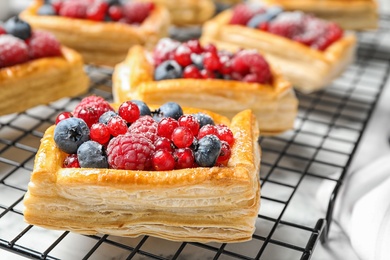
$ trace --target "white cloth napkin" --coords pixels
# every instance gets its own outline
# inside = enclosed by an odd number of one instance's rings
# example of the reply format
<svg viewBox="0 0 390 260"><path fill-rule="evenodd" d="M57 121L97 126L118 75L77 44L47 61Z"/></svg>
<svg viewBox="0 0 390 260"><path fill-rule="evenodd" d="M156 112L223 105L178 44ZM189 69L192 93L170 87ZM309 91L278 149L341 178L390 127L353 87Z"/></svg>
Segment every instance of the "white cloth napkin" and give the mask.
<svg viewBox="0 0 390 260"><path fill-rule="evenodd" d="M334 218L349 237L353 248L359 257L363 260L390 260L390 154L386 154L365 167L357 171L352 173L346 178L344 183L337 198L334 213ZM325 201L324 195L330 192L334 187L324 183L317 193L317 199L322 202Z"/></svg>

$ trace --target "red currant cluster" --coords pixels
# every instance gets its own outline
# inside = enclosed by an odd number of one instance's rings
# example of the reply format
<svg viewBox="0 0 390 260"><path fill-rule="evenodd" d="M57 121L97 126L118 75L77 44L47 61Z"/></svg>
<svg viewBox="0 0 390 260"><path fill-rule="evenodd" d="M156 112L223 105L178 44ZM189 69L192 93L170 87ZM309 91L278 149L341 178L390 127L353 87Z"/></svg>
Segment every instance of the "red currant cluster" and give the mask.
<svg viewBox="0 0 390 260"><path fill-rule="evenodd" d="M218 50L213 44L209 44L202 46L198 40L192 40L182 43L166 38L159 41L153 53L155 66L154 79L159 80L181 78L204 79L217 79L234 80L253 83L259 83L266 84L271 83L272 77L270 68L266 60L256 50L243 50L233 53L226 51Z"/></svg>
<svg viewBox="0 0 390 260"><path fill-rule="evenodd" d="M41 6L37 13L40 15L56 15L73 18L93 20L94 21L117 21L129 24L141 24L149 15L154 8L154 3L150 2L127 2L123 5L120 1L110 0L88 0L84 1L74 0L52 0Z"/></svg>
<svg viewBox="0 0 390 260"><path fill-rule="evenodd" d="M146 104L140 101L128 101L121 104L117 112L102 98L94 95L83 99L73 112L63 112L56 117L56 131L54 137L58 147L69 154L64 163L64 167L71 168L75 167L90 168L107 168L131 170L155 170L159 171L198 167L226 166L231 154L231 147L234 143L234 137L232 131L225 125L219 124L215 125L210 117L204 113L192 114L183 114L180 106L171 102L165 104L155 111L150 111ZM93 159L94 155L100 159ZM102 164L102 160L108 162ZM74 123L75 119L80 120Z"/></svg>

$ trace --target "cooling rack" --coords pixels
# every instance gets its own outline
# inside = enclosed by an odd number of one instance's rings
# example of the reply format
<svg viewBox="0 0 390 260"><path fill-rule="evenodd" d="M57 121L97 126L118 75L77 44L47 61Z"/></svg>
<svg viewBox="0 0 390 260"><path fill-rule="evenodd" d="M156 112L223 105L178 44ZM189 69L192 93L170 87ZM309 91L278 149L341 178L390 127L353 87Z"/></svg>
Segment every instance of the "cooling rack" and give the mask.
<svg viewBox="0 0 390 260"><path fill-rule="evenodd" d="M380 27L378 31L360 33L356 60L343 75L324 90L310 95L297 94L300 101L299 112L293 129L278 136L259 138L263 153L260 177L262 188L261 206L256 223L256 230L251 241L237 244L172 242L147 236L132 239L105 235L85 236L68 232L47 230L26 224L23 220L23 207L22 202L33 166L34 156L44 132L54 121L56 116L60 111L71 110L83 97L65 98L50 104L36 107L19 114L14 114L0 117L0 258L20 259L25 257L33 259L225 259L310 259L318 241L325 242L332 219L333 204L344 177L380 95L389 77L390 67L390 43L390 16L382 15L380 22ZM97 94L111 101L111 70L92 67L86 67L92 83L88 94ZM334 186L333 192L324 195L330 200L325 202L328 206L326 211L321 210L315 197L322 182L329 182Z"/></svg>

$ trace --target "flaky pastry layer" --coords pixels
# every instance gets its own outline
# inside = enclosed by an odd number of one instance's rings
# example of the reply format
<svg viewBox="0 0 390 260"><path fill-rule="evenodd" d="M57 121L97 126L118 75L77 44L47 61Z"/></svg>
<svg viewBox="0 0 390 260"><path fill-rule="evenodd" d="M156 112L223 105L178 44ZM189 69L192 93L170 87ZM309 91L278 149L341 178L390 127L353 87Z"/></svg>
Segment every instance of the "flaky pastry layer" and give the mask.
<svg viewBox="0 0 390 260"><path fill-rule="evenodd" d="M215 11L215 6L212 0L179 0L181 1L173 0L140 0L143 1L153 2L159 4L166 7L169 11L171 19L173 25L180 26L199 25L203 23L209 19L214 15Z"/></svg>
<svg viewBox="0 0 390 260"><path fill-rule="evenodd" d="M230 118L240 111L247 109L251 109L256 116L259 123L260 130L262 134L276 134L291 128L296 117L298 102L290 83L284 79L281 75L273 70L273 81L271 85L212 79L177 79L156 81L153 79L154 67L149 58L149 54L142 46L135 46L130 49L126 60L115 67L113 78L113 93L115 101L120 103L127 100L136 99L143 100L147 103L156 104L161 104L171 101L177 102L183 106L194 107L198 107L219 113Z"/></svg>
<svg viewBox="0 0 390 260"><path fill-rule="evenodd" d="M48 103L64 97L77 96L87 91L89 86L89 78L86 74L83 67L84 65L81 55L75 51L65 47L61 47L62 56L42 58L34 60L24 63L0 69L0 115L10 114L16 112L21 112L29 108L39 105Z"/></svg>
<svg viewBox="0 0 390 260"><path fill-rule="evenodd" d="M326 86L334 79L341 74L354 59L356 43L356 37L352 34L348 34L332 44L324 51L319 51L289 39L260 30L238 25L233 25L229 24L232 14L232 10L226 10L204 24L202 31L201 42L204 44L209 43L213 43L219 48L231 51L235 51L242 48L249 49L255 49L262 53L271 64L279 69L283 75L293 84L295 88L305 93L309 93L320 89Z"/></svg>
<svg viewBox="0 0 390 260"><path fill-rule="evenodd" d="M318 17L336 22L345 29L354 30L376 29L378 25L378 7L375 0L320 0L322 1L314 0L251 0L251 2L261 2L270 5L278 5L282 7L286 10L298 10L316 15Z"/></svg>
<svg viewBox="0 0 390 260"><path fill-rule="evenodd" d="M63 161L67 155L56 147L53 138L55 126L48 128L43 137L35 159L34 168L24 201L24 218L28 223L52 229L68 230L84 234L102 233L112 235L135 237L141 235L149 235L176 241L217 242L239 242L251 239L260 204L260 187L259 183L260 151L258 140L259 133L256 119L250 110L239 112L230 122L227 118L211 113L216 123L226 123L234 134L235 142L232 148L232 154L227 167L195 168L167 171L140 171L105 169L62 168ZM194 113L200 110L184 108L184 113Z"/></svg>
<svg viewBox="0 0 390 260"><path fill-rule="evenodd" d="M151 49L160 38L167 36L170 23L170 17L166 8L161 6L156 7L140 26L135 26L117 22L101 22L83 19L76 19L58 16L47 16L37 15L37 11L44 2L40 0L35 0L32 5L20 14L21 18L29 23L33 28L40 29L52 32L63 44L76 50L82 54L86 63L108 66L112 67L125 59L128 49L133 45L139 44Z"/></svg>

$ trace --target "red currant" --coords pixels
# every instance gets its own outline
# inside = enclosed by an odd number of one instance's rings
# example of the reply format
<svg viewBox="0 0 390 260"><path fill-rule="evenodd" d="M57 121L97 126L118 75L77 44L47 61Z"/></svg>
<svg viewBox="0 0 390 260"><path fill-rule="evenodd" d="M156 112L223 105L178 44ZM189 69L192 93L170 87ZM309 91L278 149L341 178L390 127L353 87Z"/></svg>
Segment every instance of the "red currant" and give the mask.
<svg viewBox="0 0 390 260"><path fill-rule="evenodd" d="M191 51L189 47L184 44L181 44L176 50L174 54L174 58L178 64L182 66L183 67L190 65L192 63L191 56Z"/></svg>
<svg viewBox="0 0 390 260"><path fill-rule="evenodd" d="M71 154L67 156L64 161L63 166L65 168L80 168L79 162L78 159L77 154Z"/></svg>
<svg viewBox="0 0 390 260"><path fill-rule="evenodd" d="M176 169L193 168L195 162L194 155L193 151L189 148L179 148L174 151L174 156L176 160L176 163L175 167Z"/></svg>
<svg viewBox="0 0 390 260"><path fill-rule="evenodd" d="M182 126L187 127L190 129L194 136L195 136L198 134L200 127L199 121L193 116L191 115L182 115L178 120L179 126Z"/></svg>
<svg viewBox="0 0 390 260"><path fill-rule="evenodd" d="M176 147L180 148L184 148L189 147L192 145L194 138L194 136L192 132L189 128L180 126L176 128L175 128L172 134L171 140L172 140Z"/></svg>
<svg viewBox="0 0 390 260"><path fill-rule="evenodd" d="M74 116L73 115L71 112L63 112L59 114L58 115L56 118L55 124L57 125L59 122L63 120Z"/></svg>
<svg viewBox="0 0 390 260"><path fill-rule="evenodd" d="M172 134L175 128L177 128L179 125L178 121L173 118L169 117L165 117L167 118L163 118L158 124L157 129L157 135L161 137L165 137L169 139L171 139Z"/></svg>
<svg viewBox="0 0 390 260"><path fill-rule="evenodd" d="M126 121L119 116L113 116L108 122L107 126L111 135L115 137L119 135L121 135L127 133L128 129L126 122Z"/></svg>
<svg viewBox="0 0 390 260"><path fill-rule="evenodd" d="M203 56L203 61L205 69L212 71L219 71L222 66L220 59L217 53L215 52L205 52Z"/></svg>
<svg viewBox="0 0 390 260"><path fill-rule="evenodd" d="M199 70L195 65L191 64L191 65L185 67L183 73L183 78L192 78L197 79L202 78L202 76Z"/></svg>
<svg viewBox="0 0 390 260"><path fill-rule="evenodd" d="M171 152L170 152L166 150L159 150L155 152L152 157L152 162L154 170L160 171L164 171L173 170L175 166L175 160Z"/></svg>
<svg viewBox="0 0 390 260"><path fill-rule="evenodd" d="M174 151L174 146L171 140L165 137L158 137L156 141L154 143L155 149L156 151L161 150L166 150L172 152Z"/></svg>
<svg viewBox="0 0 390 260"><path fill-rule="evenodd" d="M136 121L140 116L140 111L136 103L134 103L130 101L125 101L127 102L122 103L119 108L118 111L119 116L129 123L132 123Z"/></svg>
<svg viewBox="0 0 390 260"><path fill-rule="evenodd" d="M109 142L111 135L108 126L102 123L96 123L92 125L90 129L90 139L99 143L103 145L108 143L108 140Z"/></svg>
<svg viewBox="0 0 390 260"><path fill-rule="evenodd" d="M86 18L90 20L99 21L103 21L105 17L106 13L108 9L108 5L106 2L102 1L98 1L96 2L95 2L91 5L88 8L86 12Z"/></svg>
<svg viewBox="0 0 390 260"><path fill-rule="evenodd" d="M199 41L200 40L195 39L187 41L187 45L190 49L192 53L201 54L203 51L203 49Z"/></svg>
<svg viewBox="0 0 390 260"><path fill-rule="evenodd" d="M220 124L216 126L217 130L217 134L218 138L222 141L226 141L231 147L234 143L234 135L232 131L225 125L221 124Z"/></svg>
<svg viewBox="0 0 390 260"><path fill-rule="evenodd" d="M6 30L0 25L0 35L5 34L7 34Z"/></svg>
<svg viewBox="0 0 390 260"><path fill-rule="evenodd" d="M215 45L211 44L206 44L203 48L204 52L208 52L217 53L218 51Z"/></svg>
<svg viewBox="0 0 390 260"><path fill-rule="evenodd" d="M216 78L216 77L215 73L209 70L204 69L203 68L200 72L203 79L212 79Z"/></svg>
<svg viewBox="0 0 390 260"><path fill-rule="evenodd" d="M55 0L51 1L51 4L56 13L59 14L62 4L62 1L60 0Z"/></svg>
<svg viewBox="0 0 390 260"><path fill-rule="evenodd" d="M218 131L216 126L212 125L206 125L202 127L201 127L198 133L197 138L200 139L203 137L207 135L213 134L217 136L218 136Z"/></svg>
<svg viewBox="0 0 390 260"><path fill-rule="evenodd" d="M227 165L228 160L230 159L231 153L231 149L229 145L226 141L221 141L221 150L218 158L217 159L216 163L222 165Z"/></svg>
<svg viewBox="0 0 390 260"><path fill-rule="evenodd" d="M113 5L109 7L108 12L109 17L114 21L119 21L122 17L123 19L123 11L121 7L117 5Z"/></svg>

